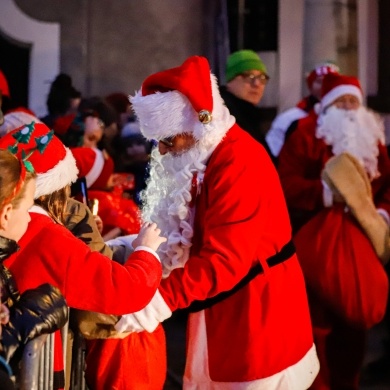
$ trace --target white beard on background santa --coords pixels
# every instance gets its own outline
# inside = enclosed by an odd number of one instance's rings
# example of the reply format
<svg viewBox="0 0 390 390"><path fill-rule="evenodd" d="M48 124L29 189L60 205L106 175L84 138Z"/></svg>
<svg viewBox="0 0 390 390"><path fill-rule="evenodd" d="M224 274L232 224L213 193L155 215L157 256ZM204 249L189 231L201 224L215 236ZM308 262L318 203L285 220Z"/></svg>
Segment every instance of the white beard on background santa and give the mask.
<svg viewBox="0 0 390 390"><path fill-rule="evenodd" d="M326 144L331 145L333 154L338 155L344 152L348 152L357 159L362 164L371 180L375 179L379 175L378 168L378 157L379 153L378 144L385 144L383 119L376 113L363 106L361 106L355 110L347 110L338 108L335 106L331 106L320 114L317 122L316 137L324 140Z"/></svg>

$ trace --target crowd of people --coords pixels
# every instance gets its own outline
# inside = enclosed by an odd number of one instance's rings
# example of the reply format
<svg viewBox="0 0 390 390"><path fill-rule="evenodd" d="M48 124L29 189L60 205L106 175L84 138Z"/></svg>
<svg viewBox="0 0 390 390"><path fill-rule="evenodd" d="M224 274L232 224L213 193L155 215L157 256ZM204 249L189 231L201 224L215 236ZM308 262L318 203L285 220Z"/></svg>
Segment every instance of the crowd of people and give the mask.
<svg viewBox="0 0 390 390"><path fill-rule="evenodd" d="M41 334L55 332L54 389L65 389L63 342L58 331L70 317L71 326L86 339L85 378L89 390L163 390L167 372L166 339L162 323L182 308L188 313L186 350L183 388L219 390L358 390L368 330L385 317L389 287L385 267L390 257L390 164L381 117L364 106L364 94L357 77L341 74L339 67L327 60L308 73L307 82L310 93L296 106L276 117L270 130L265 128L259 104L270 78L264 61L253 50L240 50L229 55L226 65L226 85L220 86L205 57L192 56L178 66L149 75L133 97L117 91L104 97L83 97L67 74L60 74L53 82L47 99L48 115L39 119L27 108L13 106L6 78L0 72L0 96L6 104L0 116L0 251L2 286L0 372L8 380L18 374L20 354L27 342Z"/></svg>

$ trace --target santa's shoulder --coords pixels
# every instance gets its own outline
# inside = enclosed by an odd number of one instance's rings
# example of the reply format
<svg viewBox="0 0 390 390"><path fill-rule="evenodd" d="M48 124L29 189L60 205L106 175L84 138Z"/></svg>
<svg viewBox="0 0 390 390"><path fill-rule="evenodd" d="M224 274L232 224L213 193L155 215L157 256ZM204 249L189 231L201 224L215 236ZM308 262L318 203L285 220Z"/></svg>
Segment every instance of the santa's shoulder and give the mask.
<svg viewBox="0 0 390 390"><path fill-rule="evenodd" d="M268 164L268 162L272 163L268 154L264 147L248 133L237 125L234 125L226 134L224 138L214 151L210 159L209 163L215 164L219 164L223 166L245 166L249 167L254 166L259 166L259 164Z"/></svg>

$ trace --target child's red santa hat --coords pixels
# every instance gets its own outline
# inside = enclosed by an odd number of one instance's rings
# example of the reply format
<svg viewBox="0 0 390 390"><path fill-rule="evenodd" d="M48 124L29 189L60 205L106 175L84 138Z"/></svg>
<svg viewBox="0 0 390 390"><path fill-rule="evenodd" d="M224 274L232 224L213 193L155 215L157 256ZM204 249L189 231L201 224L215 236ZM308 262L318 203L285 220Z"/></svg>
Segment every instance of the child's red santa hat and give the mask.
<svg viewBox="0 0 390 390"><path fill-rule="evenodd" d="M0 69L0 91L2 95L3 96L10 97L10 95L8 83L6 78L2 71Z"/></svg>
<svg viewBox="0 0 390 390"><path fill-rule="evenodd" d="M322 85L321 112L322 111L340 97L347 94L355 96L361 104L363 101L363 95L360 83L356 77L352 76L341 75L336 73L329 73L324 77Z"/></svg>
<svg viewBox="0 0 390 390"><path fill-rule="evenodd" d="M79 177L85 177L88 188L92 190L99 190L106 189L108 181L114 170L114 164L112 158L107 153L96 148L84 147L76 147L71 149L76 161L77 166L79 170Z"/></svg>
<svg viewBox="0 0 390 390"><path fill-rule="evenodd" d="M0 148L9 150L20 158L25 161L25 164L31 163L37 175L35 198L52 193L63 188L76 180L78 171L74 157L70 151L54 134L55 133L42 123L31 122L30 124L22 126L10 132L0 139Z"/></svg>
<svg viewBox="0 0 390 390"><path fill-rule="evenodd" d="M130 98L132 105L140 124L141 131L146 138L158 140L184 133L192 133L195 139L208 145L219 142L222 137L234 123L234 118L230 114L219 93L217 82L215 76L211 74L209 64L206 58L198 56L194 56L187 59L181 66L159 72L150 76L143 82L141 90L137 92L135 96Z"/></svg>

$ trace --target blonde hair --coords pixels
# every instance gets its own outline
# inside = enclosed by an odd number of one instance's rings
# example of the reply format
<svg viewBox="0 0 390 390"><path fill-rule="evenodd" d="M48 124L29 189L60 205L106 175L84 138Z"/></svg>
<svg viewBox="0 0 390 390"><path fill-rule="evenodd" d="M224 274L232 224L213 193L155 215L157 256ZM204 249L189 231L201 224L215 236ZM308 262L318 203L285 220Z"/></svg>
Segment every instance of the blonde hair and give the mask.
<svg viewBox="0 0 390 390"><path fill-rule="evenodd" d="M26 188L26 184L32 179L36 177L36 173L27 172L19 190L16 188L18 187L22 172L21 162L16 156L6 149L0 149L0 211L7 204L11 204L14 208L18 207L21 200L24 196Z"/></svg>

